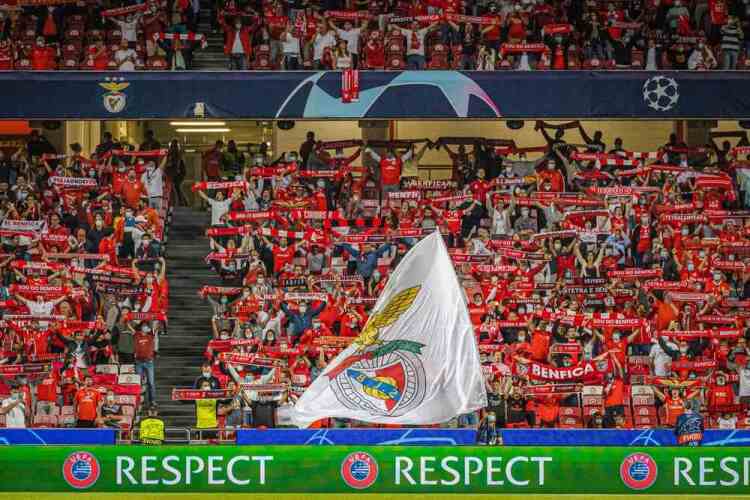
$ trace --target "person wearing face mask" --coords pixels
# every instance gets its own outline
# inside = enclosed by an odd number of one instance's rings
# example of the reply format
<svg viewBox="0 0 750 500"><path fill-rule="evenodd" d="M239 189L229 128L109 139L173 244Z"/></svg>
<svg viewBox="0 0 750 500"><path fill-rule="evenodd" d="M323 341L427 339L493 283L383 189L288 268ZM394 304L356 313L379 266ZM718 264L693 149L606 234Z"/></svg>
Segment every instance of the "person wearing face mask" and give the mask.
<svg viewBox="0 0 750 500"><path fill-rule="evenodd" d="M193 388L198 389L205 383L207 383L210 390L216 390L220 389L220 383L218 379L213 375L211 363L207 362L204 362L201 369L201 375L197 377L193 384Z"/></svg>
<svg viewBox="0 0 750 500"><path fill-rule="evenodd" d="M141 197L146 196L146 189L141 180L137 179L135 170L133 169L128 170L126 181L121 184L118 191L113 192L113 194L121 197L127 207L133 210L137 210Z"/></svg>
<svg viewBox="0 0 750 500"><path fill-rule="evenodd" d="M144 321L136 331L133 322L129 322L128 327L134 337L134 353L136 373L141 377L142 382L147 388L145 401L149 404L155 404L156 398L156 393L154 371L155 348L156 344L155 335L150 326Z"/></svg>
<svg viewBox="0 0 750 500"><path fill-rule="evenodd" d="M285 301L281 303L281 308L288 320L287 327L288 335L292 338L292 342L296 344L300 337L304 332L312 327L313 320L322 312L326 305L326 301L321 301L317 306L310 308L308 304L304 302L300 303L298 309L295 311L289 308L288 304Z"/></svg>
<svg viewBox="0 0 750 500"><path fill-rule="evenodd" d="M153 161L146 162L146 167L140 179L141 184L145 187L145 191L148 198L148 206L156 210L161 210L163 195L164 169L166 164L167 156L163 156L158 165Z"/></svg>
<svg viewBox="0 0 750 500"><path fill-rule="evenodd" d="M0 415L5 416L5 428L26 428L26 420L29 415L29 410L26 406L20 387L16 385L11 388L10 396L0 402Z"/></svg>
<svg viewBox="0 0 750 500"><path fill-rule="evenodd" d="M86 248L89 253L98 253L102 239L111 235L113 232L112 228L105 226L103 215L97 213L94 217L94 227L89 229L86 235Z"/></svg>
<svg viewBox="0 0 750 500"><path fill-rule="evenodd" d="M97 418L96 423L97 427L102 427L118 429L123 418L123 413L122 406L116 402L116 398L113 390L109 389L103 404L100 409L100 416Z"/></svg>

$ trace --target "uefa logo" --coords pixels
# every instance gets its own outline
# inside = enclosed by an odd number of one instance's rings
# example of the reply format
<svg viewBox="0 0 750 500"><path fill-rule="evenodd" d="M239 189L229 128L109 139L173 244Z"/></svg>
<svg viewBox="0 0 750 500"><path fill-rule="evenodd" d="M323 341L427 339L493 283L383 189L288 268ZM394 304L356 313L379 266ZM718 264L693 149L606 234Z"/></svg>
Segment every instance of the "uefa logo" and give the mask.
<svg viewBox="0 0 750 500"><path fill-rule="evenodd" d="M98 461L93 454L83 451L79 451L71 454L67 457L63 465L63 476L67 483L74 488L79 489L85 489L91 487L99 478L101 469Z"/></svg>
<svg viewBox="0 0 750 500"><path fill-rule="evenodd" d="M378 465L375 459L369 454L365 452L354 452L347 456L343 461L341 467L341 476L345 483L352 488L357 489L365 489L369 487L376 481L379 471Z"/></svg>
<svg viewBox="0 0 750 500"><path fill-rule="evenodd" d="M657 479L658 471L657 464L651 456L645 453L635 453L626 457L623 461L620 467L620 475L622 480L626 486L634 490L643 490L652 486Z"/></svg>

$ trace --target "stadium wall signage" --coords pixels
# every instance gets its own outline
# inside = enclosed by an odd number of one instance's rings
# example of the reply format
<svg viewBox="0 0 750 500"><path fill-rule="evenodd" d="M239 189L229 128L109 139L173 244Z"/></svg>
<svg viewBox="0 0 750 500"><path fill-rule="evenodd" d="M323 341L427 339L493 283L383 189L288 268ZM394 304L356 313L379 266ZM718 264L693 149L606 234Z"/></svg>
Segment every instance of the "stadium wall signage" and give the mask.
<svg viewBox="0 0 750 500"><path fill-rule="evenodd" d="M235 119L270 119L339 118L343 119L440 118L497 118L516 119L544 117L551 118L730 118L747 119L750 115L750 72L549 71L545 72L361 71L359 102L341 103L341 72L124 72L53 72L1 72L0 77L0 119L132 119L197 117Z"/></svg>
<svg viewBox="0 0 750 500"><path fill-rule="evenodd" d="M682 494L704 493L725 494L746 493L750 487L750 459L745 448L668 448L478 447L256 446L231 446L201 447L179 446L145 447L128 446L46 447L6 447L0 455L0 491L185 492L279 492L344 493L357 491L387 493L415 492L458 493L553 493L613 494L632 492Z"/></svg>
<svg viewBox="0 0 750 500"><path fill-rule="evenodd" d="M98 445L111 445L115 444L117 431L113 429L64 429L46 428L22 429L0 428L0 445Z"/></svg>
<svg viewBox="0 0 750 500"><path fill-rule="evenodd" d="M404 428L406 429L270 429L264 430L244 429L237 432L237 444L242 445L367 445L438 446L471 445L476 443L476 430L470 429ZM677 446L677 440L672 429L649 429L629 430L607 429L500 429L502 441L506 446ZM704 431L702 446L750 446L750 430L717 430L713 429Z"/></svg>

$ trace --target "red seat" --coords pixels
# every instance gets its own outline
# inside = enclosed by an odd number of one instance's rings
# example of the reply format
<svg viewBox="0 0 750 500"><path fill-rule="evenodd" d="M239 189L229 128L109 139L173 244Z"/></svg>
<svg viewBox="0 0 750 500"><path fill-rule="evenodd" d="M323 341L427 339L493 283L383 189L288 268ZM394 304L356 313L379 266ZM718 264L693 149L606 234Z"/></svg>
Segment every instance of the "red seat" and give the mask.
<svg viewBox="0 0 750 500"><path fill-rule="evenodd" d="M631 52L631 67L634 69L643 69L645 65L644 51L634 48Z"/></svg>
<svg viewBox="0 0 750 500"><path fill-rule="evenodd" d="M582 428L582 421L580 417L569 417L571 416L563 417L561 416L559 420L559 428Z"/></svg>
<svg viewBox="0 0 750 500"><path fill-rule="evenodd" d="M427 66L428 69L448 69L447 48L442 44L436 44L433 48L431 52L431 57L429 62Z"/></svg>
<svg viewBox="0 0 750 500"><path fill-rule="evenodd" d="M654 394L638 394L632 396L632 403L634 408L638 406L653 406L655 403Z"/></svg>
<svg viewBox="0 0 750 500"><path fill-rule="evenodd" d="M386 63L386 70L405 70L406 64L402 56L394 55L387 58Z"/></svg>
<svg viewBox="0 0 750 500"><path fill-rule="evenodd" d="M583 416L587 418L591 417L594 413L602 414L602 407L600 406L584 406L583 409Z"/></svg>

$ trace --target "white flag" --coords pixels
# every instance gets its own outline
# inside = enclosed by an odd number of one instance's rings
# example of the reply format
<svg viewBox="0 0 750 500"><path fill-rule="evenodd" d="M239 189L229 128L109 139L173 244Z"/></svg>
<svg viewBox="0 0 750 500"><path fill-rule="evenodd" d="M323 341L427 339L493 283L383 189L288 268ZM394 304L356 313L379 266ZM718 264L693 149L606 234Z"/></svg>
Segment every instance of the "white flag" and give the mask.
<svg viewBox="0 0 750 500"><path fill-rule="evenodd" d="M402 424L433 424L447 421L459 415L477 410L488 405L478 351L464 296L441 235L436 231L413 247L391 275L359 337L333 360L298 400L290 416L295 424L304 428L319 419L330 417L346 418L375 423Z"/></svg>

